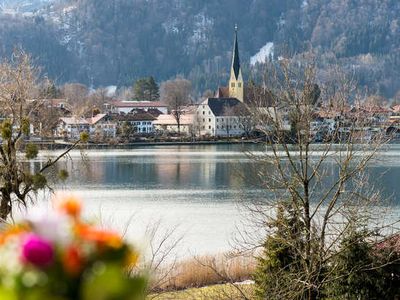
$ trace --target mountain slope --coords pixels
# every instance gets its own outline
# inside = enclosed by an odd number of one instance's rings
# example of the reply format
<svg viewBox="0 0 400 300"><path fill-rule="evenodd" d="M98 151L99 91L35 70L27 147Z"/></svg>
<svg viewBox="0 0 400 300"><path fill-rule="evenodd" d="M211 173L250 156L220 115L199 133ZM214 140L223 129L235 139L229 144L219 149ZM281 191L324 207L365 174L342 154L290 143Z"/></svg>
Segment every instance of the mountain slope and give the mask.
<svg viewBox="0 0 400 300"><path fill-rule="evenodd" d="M214 87L227 79L230 62L234 24L239 23L239 44L244 67L248 72L250 58L265 46L257 58L262 60L263 56L289 56L306 50L311 46L320 54L321 66L335 58L337 62L355 73L361 84L390 97L400 90L399 78L400 62L400 3L396 0L248 0L206 0L202 1L186 0L66 0L61 3L50 5L36 12L34 18L26 18L17 26L19 16L13 16L13 26L8 25L10 16L0 16L0 38L4 42L0 50L0 56L7 56L16 42L38 57L50 76L58 78L60 82L69 81L80 81L87 84L100 85L116 84L123 85L131 84L134 79L142 76L153 75L160 81L179 74L188 76L199 91Z"/></svg>

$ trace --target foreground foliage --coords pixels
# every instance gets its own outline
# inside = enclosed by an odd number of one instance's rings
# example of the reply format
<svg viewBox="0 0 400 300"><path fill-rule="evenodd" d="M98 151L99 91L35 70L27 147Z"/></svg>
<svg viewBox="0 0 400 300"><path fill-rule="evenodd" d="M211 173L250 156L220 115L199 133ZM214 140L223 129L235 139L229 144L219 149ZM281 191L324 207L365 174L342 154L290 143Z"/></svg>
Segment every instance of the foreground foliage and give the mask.
<svg viewBox="0 0 400 300"><path fill-rule="evenodd" d="M16 225L10 226L0 233L0 300L15 300L19 299L30 300L88 300L92 299L103 300L119 299L124 300L134 300L143 299L146 286L146 277L141 275L133 275L138 258L138 252L131 246L123 241L122 237L117 233L99 228L89 223L82 221L80 217L80 204L76 199L69 197L56 204L57 210L48 214L32 214L24 221ZM132 275L128 277L128 268Z"/></svg>

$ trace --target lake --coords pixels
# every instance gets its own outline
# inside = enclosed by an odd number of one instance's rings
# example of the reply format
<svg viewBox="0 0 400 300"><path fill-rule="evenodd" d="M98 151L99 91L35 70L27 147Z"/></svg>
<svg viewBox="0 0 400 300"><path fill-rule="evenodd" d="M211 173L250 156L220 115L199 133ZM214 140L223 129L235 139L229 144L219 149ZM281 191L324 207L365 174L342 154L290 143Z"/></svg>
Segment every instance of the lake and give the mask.
<svg viewBox="0 0 400 300"><path fill-rule="evenodd" d="M244 220L246 211L238 203L265 197L265 192L253 183L257 181L251 168L252 162L244 155L243 150L264 151L265 147L257 145L245 145L230 145L160 146L143 147L127 150L96 150L86 151L83 160L79 151L71 152L71 159L60 163L60 167L66 168L71 175L65 183L56 185L56 191L70 192L81 197L85 205L85 213L88 218L94 218L115 229L122 230L129 224L126 236L143 244L143 236L147 225L159 222L161 231L177 227L176 236L184 235L178 251L180 256L188 256L194 254L220 253L231 249L230 243L238 225ZM388 151L380 154L379 159L370 169L375 179L379 177L383 193L395 199L395 210L397 215L399 207L397 199L400 199L400 145L391 145ZM44 162L46 152L31 167L36 168ZM51 197L45 196L46 201Z"/></svg>

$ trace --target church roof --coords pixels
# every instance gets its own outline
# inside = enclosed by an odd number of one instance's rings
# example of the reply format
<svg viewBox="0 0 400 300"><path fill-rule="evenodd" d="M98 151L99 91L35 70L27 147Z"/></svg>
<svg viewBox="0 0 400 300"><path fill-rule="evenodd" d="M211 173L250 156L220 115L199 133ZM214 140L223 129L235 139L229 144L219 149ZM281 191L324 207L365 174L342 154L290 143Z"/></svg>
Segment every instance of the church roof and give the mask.
<svg viewBox="0 0 400 300"><path fill-rule="evenodd" d="M238 99L234 98L207 98L207 103L213 113L216 117L221 116L233 116L237 115L236 108L238 108L242 105L243 105Z"/></svg>
<svg viewBox="0 0 400 300"><path fill-rule="evenodd" d="M238 46L237 33L237 28L235 28L235 36L233 53L232 64L232 68L234 72L236 80L237 79L238 79L240 68L240 62Z"/></svg>
<svg viewBox="0 0 400 300"><path fill-rule="evenodd" d="M218 89L215 95L215 98L228 98L229 96L229 88L227 87L218 87Z"/></svg>

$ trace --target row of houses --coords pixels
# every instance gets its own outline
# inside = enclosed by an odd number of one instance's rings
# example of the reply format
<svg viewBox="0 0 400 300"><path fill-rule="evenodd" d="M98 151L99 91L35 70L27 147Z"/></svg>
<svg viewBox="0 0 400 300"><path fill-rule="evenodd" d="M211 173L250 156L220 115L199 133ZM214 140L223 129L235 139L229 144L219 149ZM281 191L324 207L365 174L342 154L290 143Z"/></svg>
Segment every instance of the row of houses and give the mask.
<svg viewBox="0 0 400 300"><path fill-rule="evenodd" d="M279 118L282 122L282 129L286 131L292 130L288 114L290 108L284 107L268 107L267 100L264 107L250 107L245 104L246 100L245 86L240 63L237 31L235 31L234 43L230 73L230 77L227 87L218 87L214 96L205 100L198 104L185 107L179 112L181 116L178 123L174 116L174 111L170 111L167 104L161 101L125 101L115 100L104 105L103 112L87 118L79 118L64 116L60 118L56 131L57 136L69 138L77 138L82 131L88 132L93 137L115 137L119 135L126 135L126 131L133 132L138 135L159 134L170 134L179 133L183 135L219 137L251 135L259 129L263 132L262 124L258 124L252 117L252 109L273 119ZM347 106L337 109L330 107L320 107L315 111L315 115L310 124L310 134L317 140L322 140L338 129L345 134L356 120L361 118L365 120L365 126L359 130L372 132L385 130L392 127L396 132L400 126L400 105L388 108L377 105L363 105ZM64 112L66 108L64 101L55 101Z"/></svg>

